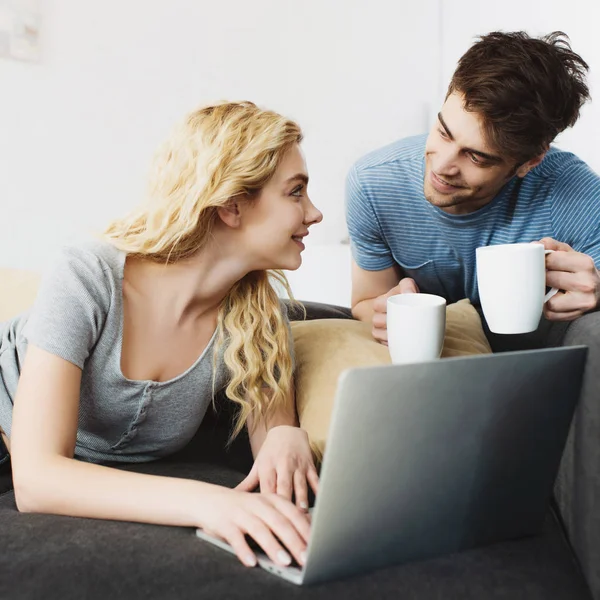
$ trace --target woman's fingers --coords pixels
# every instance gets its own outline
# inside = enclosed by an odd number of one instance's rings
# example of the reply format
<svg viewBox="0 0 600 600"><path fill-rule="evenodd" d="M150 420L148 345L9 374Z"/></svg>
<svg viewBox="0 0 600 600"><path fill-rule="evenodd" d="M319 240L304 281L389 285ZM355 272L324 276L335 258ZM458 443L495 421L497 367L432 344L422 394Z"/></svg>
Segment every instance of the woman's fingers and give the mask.
<svg viewBox="0 0 600 600"><path fill-rule="evenodd" d="M251 549L247 542L243 533L238 527L232 527L223 533L223 538L232 547L238 558L245 566L252 567L256 566L257 560L255 553Z"/></svg>
<svg viewBox="0 0 600 600"><path fill-rule="evenodd" d="M296 531L297 541L291 532L295 530L291 524L271 506L265 505L255 514L248 514L243 525L244 531L258 543L272 561L281 566L289 566L293 559L275 537L279 538L290 550L298 560L297 552L302 543Z"/></svg>
<svg viewBox="0 0 600 600"><path fill-rule="evenodd" d="M315 495L318 493L319 481L320 481L318 473L315 467L311 466L307 471L306 478L313 491Z"/></svg>
<svg viewBox="0 0 600 600"><path fill-rule="evenodd" d="M310 532L310 517L308 513L300 509L290 502L276 495L270 495L267 498L272 504L276 510L289 520L289 521L300 535L306 544L308 543Z"/></svg>
<svg viewBox="0 0 600 600"><path fill-rule="evenodd" d="M286 499L291 501L293 492L293 482L292 484L293 475L288 469L284 469L277 472L276 493Z"/></svg>
<svg viewBox="0 0 600 600"><path fill-rule="evenodd" d="M270 529L291 553L299 564L303 565L305 561L305 554L307 542L305 538L300 533L294 521L283 511L279 510L279 506L274 503L271 505L265 505L262 511L257 514ZM302 513L292 504L274 494L271 498L276 498L282 502L286 503L296 514L302 516ZM283 564L287 565L290 561L286 563L282 562L284 557L279 553L279 549L274 550L279 558L278 560L274 559L264 546L263 547L268 555L279 564ZM262 547L262 542L258 540ZM303 527L298 523L301 529Z"/></svg>
<svg viewBox="0 0 600 600"><path fill-rule="evenodd" d="M277 475L275 471L272 467L268 466L259 470L260 488L260 492L268 494L275 493L277 492Z"/></svg>
<svg viewBox="0 0 600 600"><path fill-rule="evenodd" d="M308 510L308 492L307 479L305 473L298 470L296 470L293 476L294 484L294 492L295 496L296 504L300 509L304 510Z"/></svg>
<svg viewBox="0 0 600 600"><path fill-rule="evenodd" d="M244 480L237 485L235 489L241 491L245 491L249 492L254 490L259 485L259 481L258 470L255 464L249 473Z"/></svg>

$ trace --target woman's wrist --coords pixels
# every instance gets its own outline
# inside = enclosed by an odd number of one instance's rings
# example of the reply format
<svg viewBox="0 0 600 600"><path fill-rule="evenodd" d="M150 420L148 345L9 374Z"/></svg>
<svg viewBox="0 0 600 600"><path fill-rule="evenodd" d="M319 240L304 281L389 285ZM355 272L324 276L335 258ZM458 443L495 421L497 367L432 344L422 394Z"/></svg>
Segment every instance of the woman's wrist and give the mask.
<svg viewBox="0 0 600 600"><path fill-rule="evenodd" d="M229 488L205 482L193 480L181 480L185 482L185 487L181 491L180 497L181 507L187 521L194 527L204 527L206 518L212 509L219 495L231 491Z"/></svg>

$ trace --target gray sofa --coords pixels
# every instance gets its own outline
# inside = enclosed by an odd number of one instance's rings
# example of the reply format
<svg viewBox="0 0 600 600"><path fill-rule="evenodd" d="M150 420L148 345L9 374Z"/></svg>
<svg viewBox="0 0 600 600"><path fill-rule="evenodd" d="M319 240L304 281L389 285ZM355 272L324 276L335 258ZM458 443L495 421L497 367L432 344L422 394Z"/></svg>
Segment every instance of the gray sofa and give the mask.
<svg viewBox="0 0 600 600"><path fill-rule="evenodd" d="M430 560L395 566L345 580L300 589L258 569L245 569L231 555L197 540L192 529L20 513L16 509L8 464L0 474L0 599L101 599L296 598L335 598L476 599L600 599L600 412L599 389L600 365L600 313L591 314L570 325L551 326L543 322L536 335L503 337L488 335L495 351L543 346L585 344L590 348L585 387L559 473L554 499L542 534ZM239 482L250 467L252 461L247 438L241 437L227 451L223 448L232 420L228 403L219 398L217 412L208 415L193 441L180 453L155 463L119 467L143 472L200 479L231 486ZM350 317L348 309L307 303L308 318Z"/></svg>

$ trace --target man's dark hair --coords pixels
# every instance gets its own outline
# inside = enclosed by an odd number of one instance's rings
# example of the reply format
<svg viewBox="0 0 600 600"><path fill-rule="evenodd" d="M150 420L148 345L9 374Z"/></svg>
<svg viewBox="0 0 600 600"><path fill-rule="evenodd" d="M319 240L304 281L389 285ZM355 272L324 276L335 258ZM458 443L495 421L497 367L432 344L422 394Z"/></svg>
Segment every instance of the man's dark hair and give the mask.
<svg viewBox="0 0 600 600"><path fill-rule="evenodd" d="M465 109L479 114L482 118L487 139L499 153L522 163L544 152L557 135L578 120L581 106L591 97L585 80L589 66L579 55L572 51L566 34L557 31L537 40L524 32L493 32L483 36L461 57L448 89L448 95L457 92L463 94Z"/></svg>

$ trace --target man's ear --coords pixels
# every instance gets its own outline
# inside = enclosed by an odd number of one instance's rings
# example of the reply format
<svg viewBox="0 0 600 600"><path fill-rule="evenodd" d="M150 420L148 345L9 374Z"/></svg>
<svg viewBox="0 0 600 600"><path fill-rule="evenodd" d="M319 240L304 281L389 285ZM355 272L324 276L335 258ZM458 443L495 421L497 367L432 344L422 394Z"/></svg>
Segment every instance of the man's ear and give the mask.
<svg viewBox="0 0 600 600"><path fill-rule="evenodd" d="M239 228L241 224L241 212L239 203L234 199L230 199L226 205L217 208L217 212L223 223L232 228Z"/></svg>
<svg viewBox="0 0 600 600"><path fill-rule="evenodd" d="M521 178L525 177L531 170L540 164L546 155L546 151L542 152L542 153L519 166L516 171L516 175Z"/></svg>

